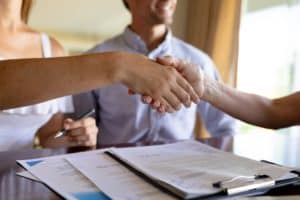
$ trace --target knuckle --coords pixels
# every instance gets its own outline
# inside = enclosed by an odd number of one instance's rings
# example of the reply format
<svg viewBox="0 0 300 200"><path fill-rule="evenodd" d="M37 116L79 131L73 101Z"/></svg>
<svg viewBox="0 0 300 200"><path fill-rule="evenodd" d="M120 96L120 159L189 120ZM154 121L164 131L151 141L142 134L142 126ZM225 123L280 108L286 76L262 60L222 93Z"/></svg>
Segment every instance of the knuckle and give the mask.
<svg viewBox="0 0 300 200"><path fill-rule="evenodd" d="M160 96L160 91L157 89L152 89L151 92L152 95L150 95L154 98L156 98Z"/></svg>
<svg viewBox="0 0 300 200"><path fill-rule="evenodd" d="M190 96L187 94L183 94L183 98L181 99L185 102L188 102L190 100Z"/></svg>
<svg viewBox="0 0 300 200"><path fill-rule="evenodd" d="M178 101L175 106L175 110L178 111L179 109L180 111L181 105Z"/></svg>
<svg viewBox="0 0 300 200"><path fill-rule="evenodd" d="M168 68L168 72L165 77L165 81L168 83L174 81L175 77L175 73L174 69L170 68L169 70Z"/></svg>

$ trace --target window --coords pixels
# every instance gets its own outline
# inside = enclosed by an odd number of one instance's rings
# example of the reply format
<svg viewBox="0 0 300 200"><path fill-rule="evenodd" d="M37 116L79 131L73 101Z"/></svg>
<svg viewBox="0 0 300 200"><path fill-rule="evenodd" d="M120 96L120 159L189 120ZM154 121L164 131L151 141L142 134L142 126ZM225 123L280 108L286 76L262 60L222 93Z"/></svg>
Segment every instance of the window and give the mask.
<svg viewBox="0 0 300 200"><path fill-rule="evenodd" d="M299 74L300 62L300 28L299 24L300 20L300 1L274 0L262 1L256 0L243 1L244 10L241 21L240 40L240 45L237 88L241 90L266 96L273 98L288 94L300 88L300 78ZM261 129L242 123L240 132L245 133L270 132L270 130ZM290 129L285 129L278 132L290 132Z"/></svg>
<svg viewBox="0 0 300 200"><path fill-rule="evenodd" d="M238 79L237 86L239 90L258 94L272 98L286 95L296 90L300 91L300 28L299 24L300 20L300 0L243 0L244 10L241 21L239 62L238 71ZM249 125L242 122L240 131L242 134L238 136L239 143L235 144L234 148L236 153L250 158L257 159L269 158L273 156L282 163L286 163L290 166L295 166L299 160L296 155L290 154L295 146L299 145L300 141L299 138L300 128L296 127L275 131L264 129ZM253 139L262 144L266 144L264 149L255 149L242 135L248 132ZM281 140L281 146L276 143L270 144L268 135L264 133L277 132L272 136ZM282 143L283 134L290 134L287 140Z"/></svg>

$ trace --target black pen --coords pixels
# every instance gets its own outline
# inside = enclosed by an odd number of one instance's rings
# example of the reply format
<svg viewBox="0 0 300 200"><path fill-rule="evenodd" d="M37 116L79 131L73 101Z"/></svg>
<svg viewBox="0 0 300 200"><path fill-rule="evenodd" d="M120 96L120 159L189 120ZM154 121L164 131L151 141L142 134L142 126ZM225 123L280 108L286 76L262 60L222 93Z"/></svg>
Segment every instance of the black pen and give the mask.
<svg viewBox="0 0 300 200"><path fill-rule="evenodd" d="M88 117L94 114L95 113L95 109L92 109L88 111L89 112L84 113L77 118L76 120L80 120L84 118ZM66 130L63 128L55 134L54 138L57 138L65 135L66 134Z"/></svg>

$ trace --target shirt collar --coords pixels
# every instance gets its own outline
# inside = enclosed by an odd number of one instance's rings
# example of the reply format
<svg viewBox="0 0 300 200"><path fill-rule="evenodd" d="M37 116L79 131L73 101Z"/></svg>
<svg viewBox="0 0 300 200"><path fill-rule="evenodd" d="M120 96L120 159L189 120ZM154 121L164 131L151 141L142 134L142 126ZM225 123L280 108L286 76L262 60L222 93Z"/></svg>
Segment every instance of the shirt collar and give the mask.
<svg viewBox="0 0 300 200"><path fill-rule="evenodd" d="M132 31L129 27L127 27L124 32L123 37L127 45L135 51L154 58L158 56L170 54L172 37L172 32L169 28L165 38L159 46L150 52L149 51L145 43L141 37L136 33Z"/></svg>

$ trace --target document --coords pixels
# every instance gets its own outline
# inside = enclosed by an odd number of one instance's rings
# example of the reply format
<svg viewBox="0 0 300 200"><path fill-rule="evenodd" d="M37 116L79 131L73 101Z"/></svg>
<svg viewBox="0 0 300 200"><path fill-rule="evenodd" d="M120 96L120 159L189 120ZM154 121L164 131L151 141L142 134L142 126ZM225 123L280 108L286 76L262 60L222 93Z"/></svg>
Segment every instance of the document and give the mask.
<svg viewBox="0 0 300 200"><path fill-rule="evenodd" d="M38 178L33 175L28 171L24 171L26 170L19 172L15 173L19 176L29 179L34 181L41 182Z"/></svg>
<svg viewBox="0 0 300 200"><path fill-rule="evenodd" d="M196 141L184 141L172 144L150 146L142 147L120 148L115 148L71 154L49 157L18 161L30 174L22 173L22 175L38 179L62 196L63 198L83 200L88 199L96 199L105 200L109 199L132 200L172 200L178 197L186 199L216 195L226 195L237 194L255 189L265 189L275 185L275 181L284 180L298 181L298 175L290 172L291 169L262 162L255 161L218 150ZM281 182L281 184L290 184L291 182ZM216 183L222 183L220 188ZM263 179L255 179L258 177L263 177Z"/></svg>
<svg viewBox="0 0 300 200"><path fill-rule="evenodd" d="M25 167L32 175L40 180L56 192L66 199L77 200L86 200L93 199L106 200L111 199L102 192L87 178L64 159L69 155L64 155L62 156L58 156L36 159L30 160L26 160L18 161L21 165ZM86 153L81 153L79 154L83 155Z"/></svg>
<svg viewBox="0 0 300 200"><path fill-rule="evenodd" d="M113 199L124 200L170 200L175 198L170 196L138 176L103 152L98 152L93 154L87 154L84 156L80 155L80 154L67 157L67 160L76 168L80 171L88 178L99 188L106 194Z"/></svg>
<svg viewBox="0 0 300 200"><path fill-rule="evenodd" d="M277 196L279 197L273 196L261 196L263 197L259 197L245 198L240 199L243 200L299 200L300 198L300 196Z"/></svg>
<svg viewBox="0 0 300 200"><path fill-rule="evenodd" d="M248 185L254 184L254 178L252 181L244 180L255 175L267 175L273 180L280 180L289 178L298 177L296 174L290 173L290 169L260 162L237 156L213 148L195 141L186 141L173 144L130 148L113 148L108 151L115 157L121 160L142 173L152 180L155 180L164 187L175 193L183 198L191 198L214 194L220 192L222 188L215 188L212 184L220 181L225 182L235 179L240 183L245 183ZM268 180L266 187L276 182ZM259 182L263 185L264 181Z"/></svg>

